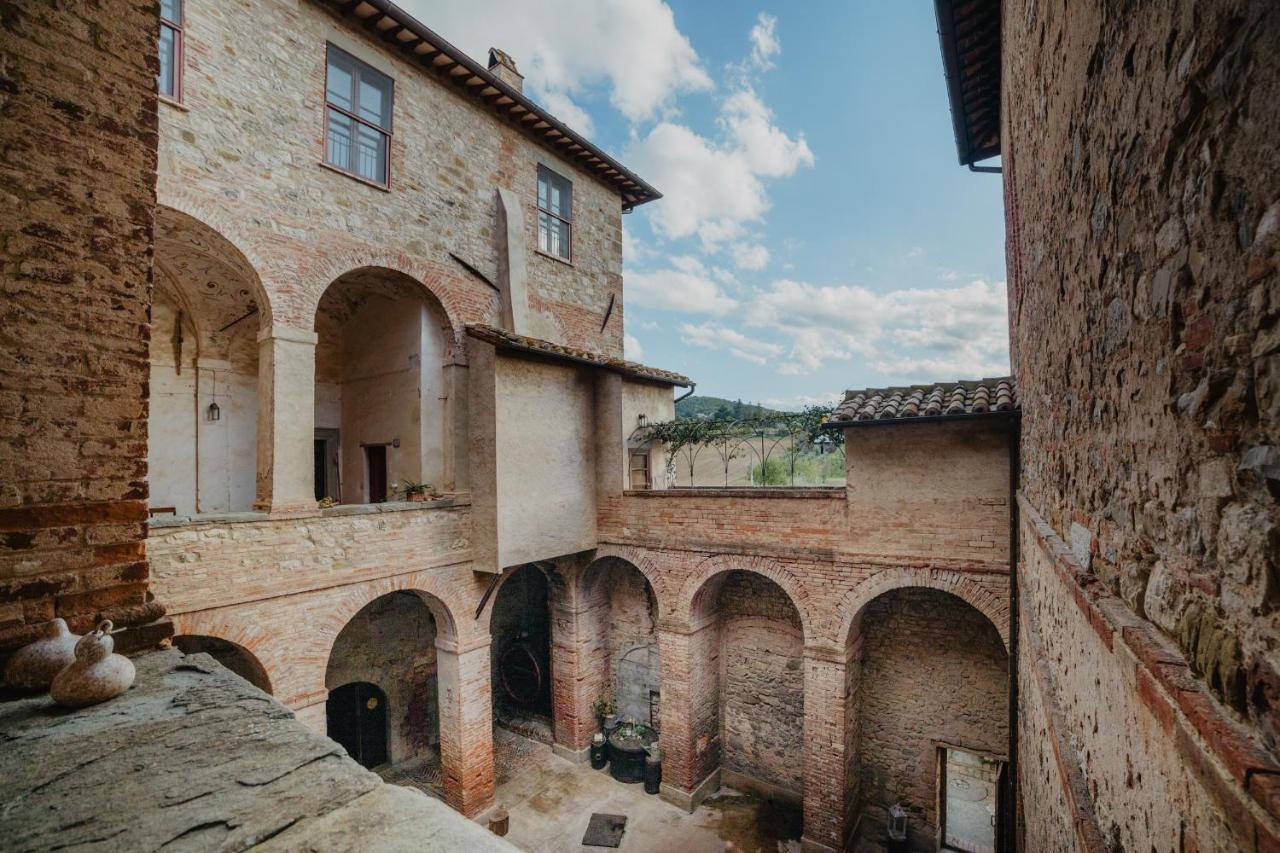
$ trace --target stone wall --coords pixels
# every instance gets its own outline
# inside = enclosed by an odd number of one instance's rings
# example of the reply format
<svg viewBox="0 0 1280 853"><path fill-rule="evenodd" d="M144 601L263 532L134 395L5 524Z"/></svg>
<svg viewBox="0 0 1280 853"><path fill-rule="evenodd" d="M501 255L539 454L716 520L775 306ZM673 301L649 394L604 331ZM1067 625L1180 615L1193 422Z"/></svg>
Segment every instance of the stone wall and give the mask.
<svg viewBox="0 0 1280 853"><path fill-rule="evenodd" d="M1080 4L1063 16L1042 5L1005 6L1003 149L1007 210L1013 359L1023 401L1023 488L1036 524L1024 528L1022 552L1033 573L1023 597L1023 636L1043 642L1042 654L1024 653L1021 680L1028 700L1021 727L1028 758L1022 775L1028 841L1043 846L1087 817L1091 841L1197 846L1274 844L1280 807L1270 795L1280 723L1277 665L1277 416L1280 412L1280 334L1276 261L1280 243L1280 171L1277 167L1280 20L1267 2L1216 1L1178 4ZM1057 778L1046 772L1045 744L1064 744ZM1167 762L1168 738L1182 731L1180 766Z"/></svg>
<svg viewBox="0 0 1280 853"><path fill-rule="evenodd" d="M60 615L81 631L105 614L121 626L147 622L163 612L147 598L148 572L145 560L147 371L156 165L156 18L149 6L119 2L68 5L37 2L7 8L0 23L0 141L7 165L0 172L0 279L3 283L3 333L0 344L0 512L0 650L30 640L32 626Z"/></svg>
<svg viewBox="0 0 1280 853"><path fill-rule="evenodd" d="M720 704L722 767L800 797L803 763L794 759L803 753L803 639L798 612L776 584L758 575L734 571L725 580L717 602L720 636Z"/></svg>
<svg viewBox="0 0 1280 853"><path fill-rule="evenodd" d="M868 604L859 622L862 652L860 685L852 698L860 721L859 786L870 821L880 823L887 808L897 802L909 811L913 845L923 850L935 849L938 815L939 745L946 745L993 757L1008 758L1008 658L998 631L980 612L953 596L936 590L904 589L885 594Z"/></svg>
<svg viewBox="0 0 1280 853"><path fill-rule="evenodd" d="M510 189L522 203L531 335L616 356L622 354L621 205L619 194L563 161L475 103L452 90L317 3L255 0L251 15L212 4L192 4L185 12L184 108L161 104L160 203L190 212L220 230L254 262L270 304L262 312L272 323L311 329L322 290L340 274L367 264L408 272L441 300L456 335L465 322L493 322L498 316L498 293L449 256L454 253L495 282L499 279L497 188ZM333 44L390 75L395 82L390 190L383 190L322 167L326 43ZM574 181L573 265L536 253L536 170L540 162ZM608 325L600 329L612 296L614 308Z"/></svg>
<svg viewBox="0 0 1280 853"><path fill-rule="evenodd" d="M439 738L439 707L435 641L437 633L432 615L421 599L411 592L394 592L376 599L361 609L344 627L334 642L326 667L325 684L329 691L353 682L368 682L380 688L386 696L388 729L388 762L394 765L425 754Z"/></svg>

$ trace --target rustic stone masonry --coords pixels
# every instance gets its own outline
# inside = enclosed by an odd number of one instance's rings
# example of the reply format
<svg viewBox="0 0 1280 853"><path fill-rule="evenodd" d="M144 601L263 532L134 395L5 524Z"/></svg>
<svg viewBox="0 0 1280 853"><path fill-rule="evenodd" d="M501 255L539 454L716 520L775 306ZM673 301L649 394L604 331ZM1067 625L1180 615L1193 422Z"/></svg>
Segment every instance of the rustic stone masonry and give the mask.
<svg viewBox="0 0 1280 853"><path fill-rule="evenodd" d="M1280 408L1280 308L1276 258L1280 249L1280 175L1274 150L1280 131L1280 18L1270 3L1218 0L1200 3L1076 4L1064 15L1043 5L1004 4L1002 133L1014 366L1023 400L1020 671L1021 784L1027 849L1275 849L1280 842L1280 787L1276 587L1280 534L1276 426Z"/></svg>
<svg viewBox="0 0 1280 853"><path fill-rule="evenodd" d="M4 291L0 360L0 483L0 651L30 640L32 627L60 615L79 631L106 615L122 627L150 622L163 611L147 597L146 530L147 359L156 163L156 104L154 92L156 19L147 5L31 3L10 6L0 18L0 144L5 155L0 174L0 274Z"/></svg>

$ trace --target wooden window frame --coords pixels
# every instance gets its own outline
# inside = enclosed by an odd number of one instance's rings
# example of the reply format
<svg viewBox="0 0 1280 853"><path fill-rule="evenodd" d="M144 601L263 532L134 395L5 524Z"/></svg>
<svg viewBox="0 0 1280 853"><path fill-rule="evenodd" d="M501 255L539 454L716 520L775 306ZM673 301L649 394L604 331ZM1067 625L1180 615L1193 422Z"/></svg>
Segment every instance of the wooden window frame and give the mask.
<svg viewBox="0 0 1280 853"><path fill-rule="evenodd" d="M385 190L391 190L391 170L395 93L395 79L369 63L331 43L326 42L325 67L322 157L321 163L324 167L374 187ZM390 106L388 113L389 126L384 128L360 117L356 114L330 102L328 98L328 74L330 67L330 56L332 51L336 51L349 59L354 65L353 94L358 99L359 91L359 73L362 68L367 68L386 78L390 84L389 94ZM386 141L386 156L384 181L380 182L328 161L330 125L329 110L335 111L385 137ZM358 100L353 105L358 109Z"/></svg>
<svg viewBox="0 0 1280 853"><path fill-rule="evenodd" d="M537 181L535 185L535 207L538 214L545 214L563 223L567 230L568 253L565 257L541 248L541 223L535 219L535 226L537 230L537 238L535 242L535 251L543 256L566 264L573 265L575 241L573 223L575 202L574 181L540 162L537 166ZM569 214L567 218L543 207L541 203L541 194L538 190L542 182L542 177L544 172L565 182L569 189Z"/></svg>
<svg viewBox="0 0 1280 853"><path fill-rule="evenodd" d="M161 100L181 106L184 101L185 34L184 27L186 4L186 0L182 0L180 7L180 15L183 20L174 21L165 17L162 10L159 15L159 21L161 29L168 27L174 34L173 83L173 95L160 94L157 87L158 96Z"/></svg>
<svg viewBox="0 0 1280 853"><path fill-rule="evenodd" d="M638 450L634 449L629 451L628 464L628 486L630 490L649 490L653 488L651 459L649 450ZM638 485L635 481L635 474L638 470L642 470L644 475L644 485ZM638 468L635 463L638 458L642 458L644 462L643 466Z"/></svg>

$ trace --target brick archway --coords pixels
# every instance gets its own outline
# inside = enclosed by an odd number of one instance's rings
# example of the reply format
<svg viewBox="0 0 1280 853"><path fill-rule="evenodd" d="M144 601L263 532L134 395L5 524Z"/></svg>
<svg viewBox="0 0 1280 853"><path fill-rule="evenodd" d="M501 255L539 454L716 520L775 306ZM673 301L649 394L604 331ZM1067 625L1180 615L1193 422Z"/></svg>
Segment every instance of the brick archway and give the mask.
<svg viewBox="0 0 1280 853"><path fill-rule="evenodd" d="M809 647L814 641L812 630L813 619L808 607L808 598L799 580L791 573L768 558L757 556L729 555L713 555L702 561L687 578L670 615L675 621L687 625L692 624L701 606L706 605L706 596L716 578L734 571L742 571L763 576L779 586L797 611L801 622L804 644Z"/></svg>
<svg viewBox="0 0 1280 853"><path fill-rule="evenodd" d="M168 191L162 185L157 192L157 208L166 208L191 219L215 234L225 242L230 250L235 252L251 275L250 279L259 313L260 328L270 328L278 306L273 303L266 282L278 278L272 265L264 258L256 253L250 242L241 236L232 218L189 198L180 191Z"/></svg>
<svg viewBox="0 0 1280 853"><path fill-rule="evenodd" d="M176 614L173 618L175 636L203 636L225 641L241 648L256 661L266 674L268 681L273 685L278 683L289 663L277 656L278 636L255 623L249 624L221 619L205 619L203 613Z"/></svg>
<svg viewBox="0 0 1280 853"><path fill-rule="evenodd" d="M348 273L363 269L376 269L400 274L414 281L427 294L438 303L448 322L456 343L460 341L466 322L456 293L461 279L442 272L435 265L413 261L405 254L366 248L344 252L325 259L316 269L308 271L303 277L302 293L308 307L306 314L312 327L324 294L335 281ZM499 297L494 293L492 309L496 311Z"/></svg>
<svg viewBox="0 0 1280 853"><path fill-rule="evenodd" d="M456 646L460 640L453 608L441 597L431 591L418 588L403 578L392 577L350 587L326 612L316 625L325 648L324 660L327 660L341 631L354 616L368 604L385 595L394 592L407 592L418 595L435 619L438 645Z"/></svg>
<svg viewBox="0 0 1280 853"><path fill-rule="evenodd" d="M667 574L661 570L652 556L641 549L624 546L603 545L595 550L591 560L578 574L578 585L581 586L598 568L598 564L605 559L617 559L626 563L638 571L648 583L657 603L659 621L669 616L675 604L666 585Z"/></svg>
<svg viewBox="0 0 1280 853"><path fill-rule="evenodd" d="M848 643L857 619L866 605L879 596L894 590L913 587L933 589L954 595L983 614L999 633L1006 652L1009 650L1009 610L1008 603L964 573L950 570L893 568L884 570L871 576L848 593L840 604L841 624L838 639L842 647Z"/></svg>

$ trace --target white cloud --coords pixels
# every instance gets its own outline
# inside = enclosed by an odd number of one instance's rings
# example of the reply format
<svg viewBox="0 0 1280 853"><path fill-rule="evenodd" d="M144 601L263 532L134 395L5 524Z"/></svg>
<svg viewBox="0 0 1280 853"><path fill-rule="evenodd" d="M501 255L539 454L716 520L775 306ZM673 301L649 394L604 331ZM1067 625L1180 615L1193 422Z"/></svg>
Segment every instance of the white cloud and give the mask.
<svg viewBox="0 0 1280 853"><path fill-rule="evenodd" d="M595 86L607 86L611 103L631 121L647 120L666 111L680 93L710 89L713 85L687 37L677 28L672 10L663 0L597 0L588 4L572 0L542 0L537 4L519 0L490 0L481 11L473 4L442 0L400 0L400 5L476 59L486 60L488 47L495 46L507 51L516 61L530 88L548 104L549 97L580 95Z"/></svg>
<svg viewBox="0 0 1280 853"><path fill-rule="evenodd" d="M720 121L746 160L753 174L771 177L789 176L802 166L813 166L814 157L803 135L793 139L775 125L773 113L750 87L732 93L722 105Z"/></svg>
<svg viewBox="0 0 1280 853"><path fill-rule="evenodd" d="M757 21L751 30L749 36L752 45L751 60L756 67L762 70L766 70L773 67L772 58L781 52L781 45L776 35L777 17L760 12L757 17Z"/></svg>
<svg viewBox="0 0 1280 853"><path fill-rule="evenodd" d="M575 102L567 92L556 90L542 92L540 99L542 105L565 124L579 133L589 138L595 133L594 123L589 113Z"/></svg>
<svg viewBox="0 0 1280 853"><path fill-rule="evenodd" d="M657 235L674 240L697 235L707 252L744 237L747 223L760 222L770 205L763 179L785 177L816 162L803 134L793 136L777 126L773 113L752 87L749 74L731 69L731 86L719 105L716 136L704 136L685 125L670 120L660 122L630 144L624 158L665 194L661 203L645 210ZM780 47L771 27L757 23L762 41L774 55ZM753 51L757 48L756 30L752 30Z"/></svg>
<svg viewBox="0 0 1280 853"><path fill-rule="evenodd" d="M904 289L881 294L860 286L822 286L782 279L752 300L744 312L748 326L771 330L791 340L789 359L778 368L780 373L791 376L815 371L831 358L847 359L860 354L872 369L893 381L945 380L1005 373L1009 371L1005 284L979 280L954 288Z"/></svg>
<svg viewBox="0 0 1280 853"><path fill-rule="evenodd" d="M713 350L725 351L737 358L761 365L766 364L770 358L779 356L785 351L782 346L755 338L749 337L733 329L713 323L704 323L697 325L685 323L680 326L681 337L685 343Z"/></svg>
<svg viewBox="0 0 1280 853"><path fill-rule="evenodd" d="M691 256L678 256L672 259L672 266L666 269L647 271L627 271L624 276L624 292L627 305L637 305L651 308L684 312L722 315L737 307L737 301L726 295L718 282L701 261Z"/></svg>
<svg viewBox="0 0 1280 853"><path fill-rule="evenodd" d="M805 394L800 394L790 397L782 397L768 398L761 401L761 405L776 409L787 410L798 410L808 406L817 405L832 405L843 398L843 392L829 391L813 395Z"/></svg>
<svg viewBox="0 0 1280 853"><path fill-rule="evenodd" d="M643 347L638 339L629 333L624 333L624 358L631 361L643 361L645 356Z"/></svg>
<svg viewBox="0 0 1280 853"><path fill-rule="evenodd" d="M764 245L739 242L732 245L733 262L738 269L757 271L763 269L768 265L770 258L769 250Z"/></svg>

